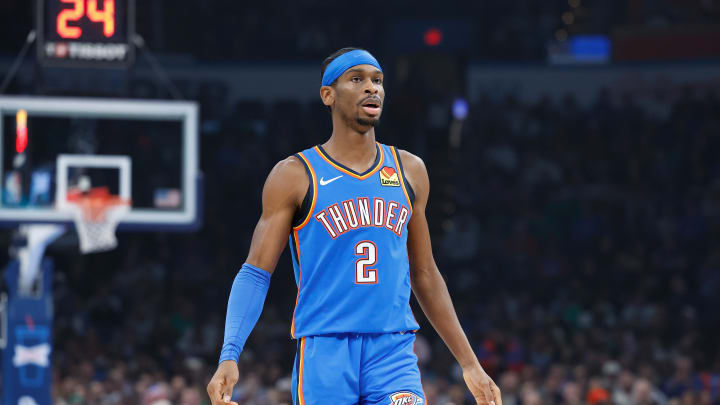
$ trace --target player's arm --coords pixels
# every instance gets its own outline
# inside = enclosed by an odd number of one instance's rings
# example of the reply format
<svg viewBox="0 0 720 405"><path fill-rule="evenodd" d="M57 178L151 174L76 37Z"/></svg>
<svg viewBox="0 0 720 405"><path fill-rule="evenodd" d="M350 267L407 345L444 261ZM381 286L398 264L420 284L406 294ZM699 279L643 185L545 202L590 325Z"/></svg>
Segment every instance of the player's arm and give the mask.
<svg viewBox="0 0 720 405"><path fill-rule="evenodd" d="M308 187L309 182L303 165L293 156L278 163L268 176L262 194L262 214L254 230L248 257L234 280L228 302L225 329L225 336L218 369L208 385L207 389L213 405L224 404L230 399L233 387L239 376L237 361L247 338L254 327L260 315L269 285L270 277L287 242L296 210L300 205Z"/></svg>
<svg viewBox="0 0 720 405"><path fill-rule="evenodd" d="M412 289L424 313L463 369L463 376L477 403L485 405L501 405L500 391L480 365L459 322L446 285L433 257L430 236L425 211L429 194L429 178L423 161L417 156L401 150L400 155L405 170L405 174L415 193L412 216L408 226L408 250L411 275Z"/></svg>
<svg viewBox="0 0 720 405"><path fill-rule="evenodd" d="M296 157L289 157L276 165L268 176L262 193L262 214L255 228L246 262L273 274L279 258L287 243L292 224L293 218L307 191L309 182L304 166Z"/></svg>

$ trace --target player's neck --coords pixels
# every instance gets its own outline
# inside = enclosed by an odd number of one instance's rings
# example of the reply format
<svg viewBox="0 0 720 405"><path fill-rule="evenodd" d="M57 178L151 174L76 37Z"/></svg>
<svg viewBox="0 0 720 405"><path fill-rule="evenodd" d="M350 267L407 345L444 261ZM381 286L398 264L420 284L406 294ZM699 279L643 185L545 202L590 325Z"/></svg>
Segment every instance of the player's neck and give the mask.
<svg viewBox="0 0 720 405"><path fill-rule="evenodd" d="M335 160L352 169L358 172L363 172L369 168L375 161L377 150L375 140L374 127L362 134L349 128L344 128L345 130L339 130L335 128L329 140L322 145L323 149Z"/></svg>

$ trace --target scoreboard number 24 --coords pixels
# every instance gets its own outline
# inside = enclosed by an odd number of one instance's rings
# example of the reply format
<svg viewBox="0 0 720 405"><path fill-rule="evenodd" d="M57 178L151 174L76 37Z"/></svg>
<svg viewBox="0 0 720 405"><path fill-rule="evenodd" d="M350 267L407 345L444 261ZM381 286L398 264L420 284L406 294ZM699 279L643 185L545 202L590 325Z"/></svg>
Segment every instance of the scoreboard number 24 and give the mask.
<svg viewBox="0 0 720 405"><path fill-rule="evenodd" d="M90 21L103 24L103 34L108 38L112 37L115 32L115 0L103 0L103 8L100 12L98 9L98 0L59 0L63 3L72 3L74 8L68 9L63 9L57 16L57 20L56 29L59 36L66 39L71 38L76 39L82 35L82 28L68 25L68 21L78 21L84 16L88 17ZM84 6L87 2L87 7Z"/></svg>
<svg viewBox="0 0 720 405"><path fill-rule="evenodd" d="M123 68L131 65L134 60L134 48L132 40L134 33L135 0L36 0L36 27L38 42L37 52L39 61L45 66L79 67L91 68L98 67Z"/></svg>

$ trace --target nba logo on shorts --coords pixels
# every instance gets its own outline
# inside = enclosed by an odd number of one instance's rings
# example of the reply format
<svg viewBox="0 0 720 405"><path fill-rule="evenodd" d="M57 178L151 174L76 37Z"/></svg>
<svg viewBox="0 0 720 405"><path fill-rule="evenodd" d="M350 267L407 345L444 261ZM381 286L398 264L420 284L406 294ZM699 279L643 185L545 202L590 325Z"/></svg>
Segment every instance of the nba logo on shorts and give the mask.
<svg viewBox="0 0 720 405"><path fill-rule="evenodd" d="M403 391L401 392L397 392L390 395L391 403L388 405L415 405L424 403L423 399L411 392Z"/></svg>

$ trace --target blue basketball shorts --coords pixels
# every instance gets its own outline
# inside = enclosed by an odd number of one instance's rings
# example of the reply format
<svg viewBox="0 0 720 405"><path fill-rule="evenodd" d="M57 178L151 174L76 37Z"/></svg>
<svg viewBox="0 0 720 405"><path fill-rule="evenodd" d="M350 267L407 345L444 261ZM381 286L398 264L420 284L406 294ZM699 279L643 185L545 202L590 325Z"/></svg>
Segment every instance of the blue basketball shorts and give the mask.
<svg viewBox="0 0 720 405"><path fill-rule="evenodd" d="M318 405L331 403L341 405L414 405L426 403L417 362L417 358L413 350L416 335L410 331L403 333L371 334L337 334L302 337L298 341L298 349L293 370L292 391L294 405Z"/></svg>

